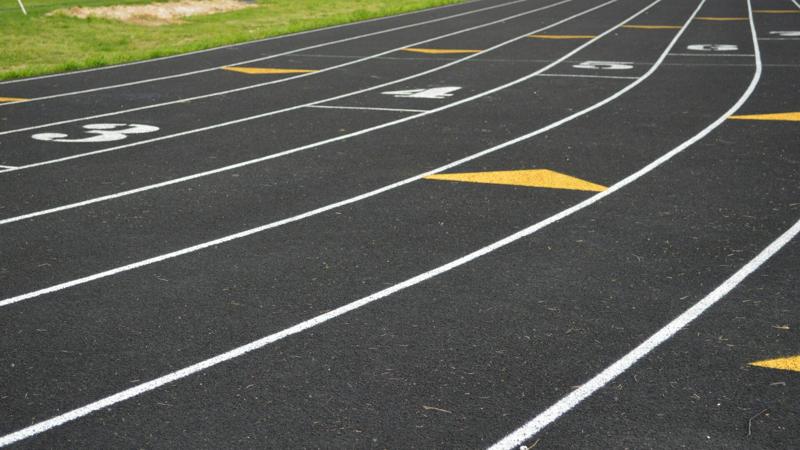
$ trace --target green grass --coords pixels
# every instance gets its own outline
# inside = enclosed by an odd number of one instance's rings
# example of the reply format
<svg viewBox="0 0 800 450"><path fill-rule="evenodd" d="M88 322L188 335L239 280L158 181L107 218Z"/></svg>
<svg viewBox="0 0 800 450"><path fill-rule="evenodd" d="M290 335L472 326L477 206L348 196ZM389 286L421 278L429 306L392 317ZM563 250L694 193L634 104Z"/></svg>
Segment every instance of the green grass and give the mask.
<svg viewBox="0 0 800 450"><path fill-rule="evenodd" d="M22 15L14 0L2 0L0 7L0 80L76 70L170 55L361 20L463 1L459 0L256 0L258 7L214 15L190 17L184 23L154 27L97 19L79 19L57 15L49 16L44 15L56 9L73 6L98 6L151 3L147 1L136 0L24 0L29 16Z"/></svg>

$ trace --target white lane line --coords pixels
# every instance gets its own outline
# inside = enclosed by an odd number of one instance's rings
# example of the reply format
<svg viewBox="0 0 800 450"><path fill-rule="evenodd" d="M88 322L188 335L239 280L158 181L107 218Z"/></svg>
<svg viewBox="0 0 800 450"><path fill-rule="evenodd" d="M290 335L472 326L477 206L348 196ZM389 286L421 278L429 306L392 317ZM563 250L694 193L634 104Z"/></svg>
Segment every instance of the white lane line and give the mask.
<svg viewBox="0 0 800 450"><path fill-rule="evenodd" d="M676 56L699 57L753 57L755 54L744 54L740 53L734 54L726 54L704 53L673 53L669 56Z"/></svg>
<svg viewBox="0 0 800 450"><path fill-rule="evenodd" d="M623 357L522 426L493 445L490 450L514 449L518 447L625 371L646 355L696 318L725 295L787 243L800 231L800 222L795 225L708 295ZM751 0L748 0L748 11L750 27L754 49L755 68L753 77L748 87L731 108L692 138L648 165L602 192L577 205L581 209L615 192L651 171L706 136L723 123L743 105L753 93L760 80L762 72L761 55L754 23Z"/></svg>
<svg viewBox="0 0 800 450"><path fill-rule="evenodd" d="M0 437L0 446L8 445L44 432L97 411L124 401L264 347L270 344L321 324L447 272L528 236L547 226L586 208L617 191L653 170L696 142L726 120L730 112L728 112L708 127L682 144L628 177L613 185L607 190L599 193L555 215L462 257L370 295L270 335L182 369L133 387L20 430ZM662 56L663 59L690 22L691 17L678 33L670 46ZM745 93L731 110L735 111L750 94ZM706 0L702 1L692 15L693 19ZM752 92L756 83L752 83L748 91Z"/></svg>
<svg viewBox="0 0 800 450"><path fill-rule="evenodd" d="M18 167L14 166L4 165L0 165L0 169L15 169Z"/></svg>
<svg viewBox="0 0 800 450"><path fill-rule="evenodd" d="M331 30L407 16L419 14L425 12L449 8L459 5L467 5L483 1L481 0L470 0L462 3L451 4L394 15L381 17L355 22L309 30L271 37L250 41L231 44L195 51L143 60L100 67L79 70L61 73L51 74L12 80L0 81L0 86L10 84L41 80L51 78L85 74L86 73L120 68L178 58L235 47L242 47L254 44L256 45L267 41L278 40L325 31Z"/></svg>
<svg viewBox="0 0 800 450"><path fill-rule="evenodd" d="M594 78L617 79L624 79L633 80L638 79L638 77L632 76L619 76L597 75L568 74L546 73L539 76L552 77L559 77L582 78Z"/></svg>
<svg viewBox="0 0 800 450"><path fill-rule="evenodd" d="M476 13L507 6L513 4L527 1L529 0L515 0L510 2L417 23L397 27L301 48L271 55L219 66L187 72L107 86L56 94L28 99L23 103L28 103L124 87L200 74L218 70L228 67L263 61L301 52L387 33L434 23ZM187 101L223 95L255 88L286 80L299 78L302 76L295 76L271 82L260 83L243 87L167 102L152 105L142 108L134 108L101 115L95 115L67 121L54 122L31 127L2 132L4 134L54 125L124 113L154 108ZM309 76L342 66L333 67L302 75ZM438 39L435 38L410 45L416 45ZM0 107L11 105L9 104L0 104ZM397 50L381 53L386 54Z"/></svg>
<svg viewBox="0 0 800 450"><path fill-rule="evenodd" d="M363 107L347 106L325 105L313 105L308 108L330 109L349 110L359 110L382 111L409 112L425 112L428 110L412 109L391 108L373 107Z"/></svg>
<svg viewBox="0 0 800 450"><path fill-rule="evenodd" d="M18 171L48 165L125 149L216 129L263 118L283 113L326 103L380 89L433 73L461 63L467 60L480 56L517 41L525 39L526 35L521 35L477 53L469 55L446 64L400 79L352 92L308 103L217 124L113 147L83 153L19 166L13 171ZM510 83L468 98L464 100L454 102L421 114L385 123L380 125L294 149L228 166L200 174L193 175L194 178L259 162L332 142L335 142L414 119L429 114L438 112L484 96L526 80L537 74L533 74ZM611 0L537 30L533 33L547 30L614 3L619 0ZM548 8L571 0L564 0L560 2L543 7ZM184 181L189 178L180 178Z"/></svg>
<svg viewBox="0 0 800 450"><path fill-rule="evenodd" d="M699 10L699 5L692 15L678 32L654 65L639 79L631 83L605 99L562 119L522 136L431 170L356 196L290 217L192 246L139 261L34 291L0 300L0 308L9 305L97 280L195 252L295 222L381 194L419 180L431 175L442 172L465 163L492 153L558 127L603 106L615 100L638 85L655 72ZM655 1L629 18L577 48L574 53L647 11L662 0ZM550 67L545 67L536 72L545 71ZM567 59L572 54L567 54L562 58ZM525 78L530 78L536 74L535 72ZM552 65L560 64L556 60ZM494 89L500 90L502 86ZM706 1L702 0L701 5Z"/></svg>
<svg viewBox="0 0 800 450"><path fill-rule="evenodd" d="M762 41L793 41L800 40L800 38L760 38L757 40Z"/></svg>

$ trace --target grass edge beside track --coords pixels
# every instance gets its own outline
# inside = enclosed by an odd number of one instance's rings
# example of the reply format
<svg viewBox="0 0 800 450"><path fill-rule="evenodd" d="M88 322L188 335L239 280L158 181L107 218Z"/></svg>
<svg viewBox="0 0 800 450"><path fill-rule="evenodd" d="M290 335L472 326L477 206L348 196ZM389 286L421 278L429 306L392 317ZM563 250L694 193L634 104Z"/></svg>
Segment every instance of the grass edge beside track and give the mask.
<svg viewBox="0 0 800 450"><path fill-rule="evenodd" d="M0 51L0 81L17 79L83 70L141 61L210 49L223 46L239 44L298 33L353 23L461 3L470 3L475 0L403 0L401 5L386 0L384 5L374 10L359 8L347 9L332 15L290 21L284 25L269 27L252 36L234 32L223 32L209 36L199 36L190 42L175 45L166 40L158 46L150 49L109 51L109 49L99 49L87 52L83 49L74 51L68 59L57 63L23 63L24 68L2 69L3 66L15 64L11 61L4 61L4 54ZM134 25L97 19L86 20L60 17L51 19L75 21L88 28L93 23L119 24L121 34ZM224 21L226 13L200 17L206 20L218 17ZM20 14L19 20L44 19L39 13L32 18L25 18ZM165 27L143 27L155 31L168 30L170 26ZM116 2L112 1L107 3L128 4L123 1ZM8 59L12 59L12 52L8 49ZM173 26L190 26L191 24ZM43 27L39 30L47 30Z"/></svg>

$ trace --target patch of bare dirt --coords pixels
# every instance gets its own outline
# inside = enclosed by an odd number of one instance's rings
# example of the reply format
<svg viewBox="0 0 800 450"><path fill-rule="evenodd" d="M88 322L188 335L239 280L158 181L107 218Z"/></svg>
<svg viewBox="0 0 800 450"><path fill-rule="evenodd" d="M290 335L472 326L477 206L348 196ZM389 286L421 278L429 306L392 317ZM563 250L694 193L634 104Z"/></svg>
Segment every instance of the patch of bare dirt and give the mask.
<svg viewBox="0 0 800 450"><path fill-rule="evenodd" d="M91 17L116 20L139 25L157 26L169 24L182 23L183 18L191 16L214 14L254 7L257 5L237 0L181 0L172 2L147 4L143 5L127 5L96 7L78 7L64 8L53 11L47 15L64 15L84 19Z"/></svg>

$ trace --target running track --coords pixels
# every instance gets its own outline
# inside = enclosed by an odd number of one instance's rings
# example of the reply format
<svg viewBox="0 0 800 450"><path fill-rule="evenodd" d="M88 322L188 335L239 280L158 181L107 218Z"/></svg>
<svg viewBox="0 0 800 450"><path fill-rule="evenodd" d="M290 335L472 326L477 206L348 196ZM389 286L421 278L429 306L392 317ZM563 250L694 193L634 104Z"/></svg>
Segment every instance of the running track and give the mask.
<svg viewBox="0 0 800 450"><path fill-rule="evenodd" d="M520 448L791 448L800 446L800 372L754 366L749 363L800 354L798 300L800 289L800 59L800 5L793 0L477 0L418 12L150 61L0 84L0 445L40 448Z"/></svg>

